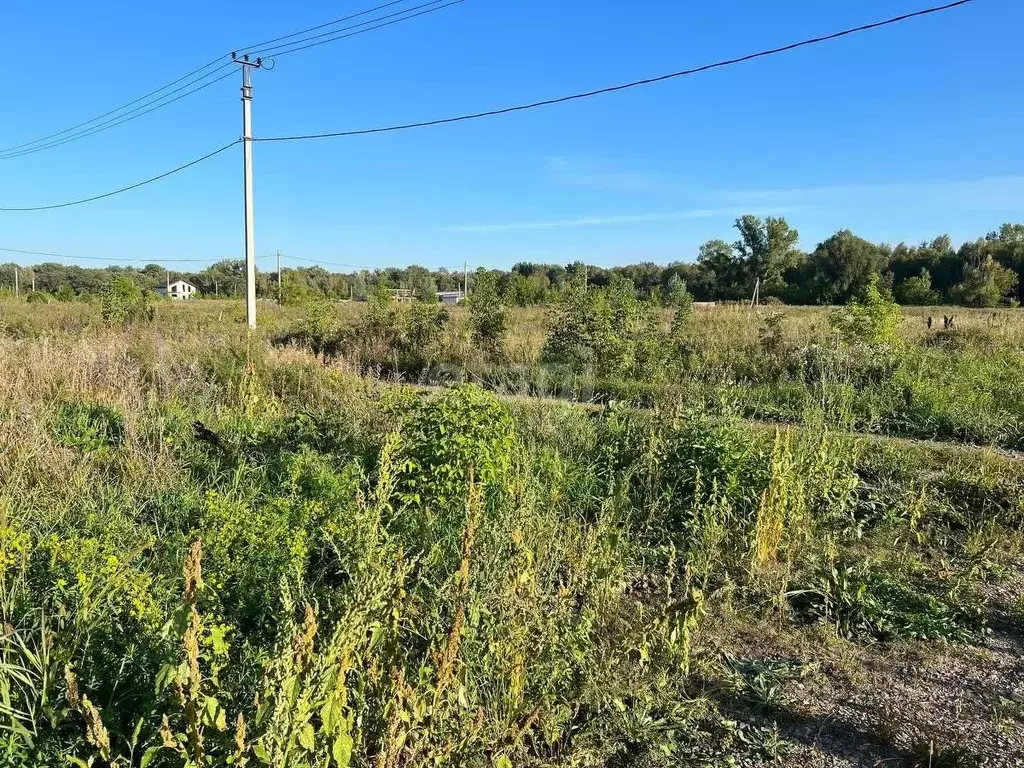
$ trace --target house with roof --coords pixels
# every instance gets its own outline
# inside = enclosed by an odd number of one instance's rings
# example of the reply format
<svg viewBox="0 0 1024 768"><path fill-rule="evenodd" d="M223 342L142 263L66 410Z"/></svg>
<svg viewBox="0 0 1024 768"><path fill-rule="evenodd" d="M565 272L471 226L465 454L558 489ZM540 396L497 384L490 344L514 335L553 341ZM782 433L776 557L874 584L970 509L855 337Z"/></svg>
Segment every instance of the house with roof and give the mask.
<svg viewBox="0 0 1024 768"><path fill-rule="evenodd" d="M160 286L156 288L157 294L161 296L167 296L173 300L180 300L191 299L198 293L198 289L190 283L184 280L177 280L164 286Z"/></svg>

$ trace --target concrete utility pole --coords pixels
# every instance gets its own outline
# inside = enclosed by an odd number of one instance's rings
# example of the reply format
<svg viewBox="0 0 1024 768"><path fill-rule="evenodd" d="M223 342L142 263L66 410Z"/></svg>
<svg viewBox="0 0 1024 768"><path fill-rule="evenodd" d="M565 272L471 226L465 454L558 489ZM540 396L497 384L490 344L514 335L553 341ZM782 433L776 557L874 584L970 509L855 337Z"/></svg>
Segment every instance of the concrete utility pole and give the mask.
<svg viewBox="0 0 1024 768"><path fill-rule="evenodd" d="M464 282L463 297L466 298L468 297L468 264L464 260Z"/></svg>
<svg viewBox="0 0 1024 768"><path fill-rule="evenodd" d="M279 306L283 304L282 284L281 261L281 254L279 250L277 252L277 277L278 299Z"/></svg>
<svg viewBox="0 0 1024 768"><path fill-rule="evenodd" d="M34 294L36 291L35 282L35 278L34 269L32 269L31 274L31 290Z"/></svg>
<svg viewBox="0 0 1024 768"><path fill-rule="evenodd" d="M241 96L243 109L244 204L246 283L246 319L248 327L252 329L256 328L256 299L253 192L252 163L252 131L251 108L252 95L251 74L253 69L262 67L262 57L251 62L248 53L239 60L233 52L232 59L241 66L242 74Z"/></svg>
<svg viewBox="0 0 1024 768"><path fill-rule="evenodd" d="M17 264L14 269L14 290L15 296L19 296L19 269Z"/></svg>
<svg viewBox="0 0 1024 768"><path fill-rule="evenodd" d="M169 271L165 270L165 294L167 298L170 298L170 286Z"/></svg>

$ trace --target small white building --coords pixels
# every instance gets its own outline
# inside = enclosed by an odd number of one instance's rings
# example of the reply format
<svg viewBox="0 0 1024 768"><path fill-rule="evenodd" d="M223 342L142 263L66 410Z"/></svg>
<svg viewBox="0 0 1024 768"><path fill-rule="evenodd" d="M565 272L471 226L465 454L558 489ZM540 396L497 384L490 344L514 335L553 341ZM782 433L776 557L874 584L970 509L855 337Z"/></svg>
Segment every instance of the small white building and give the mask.
<svg viewBox="0 0 1024 768"><path fill-rule="evenodd" d="M452 305L457 304L463 301L465 297L462 291L440 291L436 293L442 304L448 304Z"/></svg>
<svg viewBox="0 0 1024 768"><path fill-rule="evenodd" d="M197 293L197 289L194 285L183 280L176 280L168 285L157 287L156 292L161 296L168 296L173 300L180 300L191 299Z"/></svg>

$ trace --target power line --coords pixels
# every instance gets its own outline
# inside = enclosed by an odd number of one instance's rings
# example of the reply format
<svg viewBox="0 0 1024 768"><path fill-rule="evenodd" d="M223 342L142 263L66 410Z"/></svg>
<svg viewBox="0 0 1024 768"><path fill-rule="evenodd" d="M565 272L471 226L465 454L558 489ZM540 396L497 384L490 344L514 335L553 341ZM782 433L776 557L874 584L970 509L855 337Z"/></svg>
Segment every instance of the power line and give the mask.
<svg viewBox="0 0 1024 768"><path fill-rule="evenodd" d="M340 137L381 133L460 122L578 100L720 68L832 40L857 33L948 10L974 2L974 0L958 0L944 5L933 7L868 24L766 50L681 71L646 79L572 95L472 114L435 120L376 128L327 133L258 138L252 140L276 142ZM225 151L241 140L237 139L214 151L171 170L140 182L92 197L43 206L9 207L0 207L0 212L49 210L87 203L126 192L162 179L191 167Z"/></svg>
<svg viewBox="0 0 1024 768"><path fill-rule="evenodd" d="M432 1L411 8L319 35L295 41L266 50L258 50L259 55L277 57L304 50L369 32L403 22L459 4L466 0L430 0ZM373 25L364 29L340 34L367 25ZM318 38L319 42L309 42Z"/></svg>
<svg viewBox="0 0 1024 768"><path fill-rule="evenodd" d="M297 32L281 36L242 47L236 50L252 53L266 46L285 40L300 36L369 14L408 1L406 0L390 0L390 1L366 10L301 30Z"/></svg>
<svg viewBox="0 0 1024 768"><path fill-rule="evenodd" d="M223 55L159 88L89 120L32 141L0 149L0 160L5 160L57 147L113 128L176 102L228 77L231 72L198 86L204 80L231 66L231 61L226 61L227 56ZM274 43L296 37L301 38L272 49L276 55L282 55L351 37L414 18L464 1L456 0L440 7L413 13L426 6L417 6L350 26L305 38L302 35L383 10L408 0L391 0L380 5L293 33L235 49L253 51ZM166 98L184 90L182 94L172 99ZM433 0L428 7L444 0ZM172 90L167 90L180 83L185 83ZM401 17L387 22L383 21L397 16ZM324 37L318 42L309 42ZM372 25L365 29L357 28Z"/></svg>
<svg viewBox="0 0 1024 768"><path fill-rule="evenodd" d="M375 270L380 268L364 265L360 265L338 262L323 261L293 256L282 254L282 258L303 262L319 266L329 266L346 267L361 270Z"/></svg>
<svg viewBox="0 0 1024 768"><path fill-rule="evenodd" d="M152 102L140 106L124 114L93 126L85 130L40 146L6 154L0 154L0 160L7 160L61 146L113 128L141 117L155 110L169 105L194 94L233 75L235 71L230 71L218 77L169 100ZM202 77L207 77L219 71L222 67ZM164 95L168 96L182 89L177 89ZM187 85L193 85L200 82L201 78Z"/></svg>
<svg viewBox="0 0 1024 768"><path fill-rule="evenodd" d="M467 121L517 112L574 101L648 85L762 58L894 24L914 18L938 13L971 3L976 0L958 0L946 4L914 12L777 47L688 69L608 87L540 101L458 116L418 122L373 128L324 133L256 138L253 141L276 142L355 136L399 131Z"/></svg>
<svg viewBox="0 0 1024 768"><path fill-rule="evenodd" d="M0 212L19 212L49 210L82 204L99 200L129 191L165 178L212 158L239 143L241 139L237 139L209 153L163 173L147 179L112 191L81 199L52 204L37 206L13 207L0 207Z"/></svg>
<svg viewBox="0 0 1024 768"><path fill-rule="evenodd" d="M0 247L0 252L54 258L59 258L72 260L130 263L138 263L143 262L144 258L132 257L104 257L72 255L60 253L48 252ZM146 262L146 265L153 264L161 265L176 263L217 263L221 261L243 261L242 257L236 258L206 258L182 259L162 259L158 261ZM275 258L274 254L256 257L260 260Z"/></svg>
<svg viewBox="0 0 1024 768"><path fill-rule="evenodd" d="M32 141L2 149L0 153L5 153L31 146L61 136L98 121L159 93L209 68L226 57L218 56L217 58L165 85L129 102L86 121L57 132Z"/></svg>

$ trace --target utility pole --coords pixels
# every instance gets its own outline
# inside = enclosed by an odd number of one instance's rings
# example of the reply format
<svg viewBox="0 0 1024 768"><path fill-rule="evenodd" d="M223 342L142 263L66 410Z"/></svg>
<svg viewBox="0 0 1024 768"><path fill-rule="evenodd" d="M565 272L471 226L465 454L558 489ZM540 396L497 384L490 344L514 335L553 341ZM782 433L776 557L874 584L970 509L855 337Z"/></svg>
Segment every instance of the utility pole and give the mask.
<svg viewBox="0 0 1024 768"><path fill-rule="evenodd" d="M256 326L256 301L254 227L252 160L252 129L251 108L252 94L251 73L253 69L262 67L262 58L258 58L252 63L247 53L240 59L232 52L233 61L241 66L242 76L241 96L243 111L244 206L246 289L246 319L248 327L253 330Z"/></svg>
<svg viewBox="0 0 1024 768"><path fill-rule="evenodd" d="M214 279L215 287L215 296L219 298L219 284L217 279Z"/></svg>
<svg viewBox="0 0 1024 768"><path fill-rule="evenodd" d="M14 291L16 298L19 294L19 269L17 265L15 265L14 270Z"/></svg>
<svg viewBox="0 0 1024 768"><path fill-rule="evenodd" d="M283 304L282 284L281 261L281 254L279 249L277 252L277 277L278 299L279 306Z"/></svg>
<svg viewBox="0 0 1024 768"><path fill-rule="evenodd" d="M468 298L468 267L467 262L464 261L464 267L463 298Z"/></svg>
<svg viewBox="0 0 1024 768"><path fill-rule="evenodd" d="M34 267L31 271L31 289L32 293L36 292L35 284L35 280Z"/></svg>
<svg viewBox="0 0 1024 768"><path fill-rule="evenodd" d="M165 296L170 299L170 287L169 270L165 270Z"/></svg>

